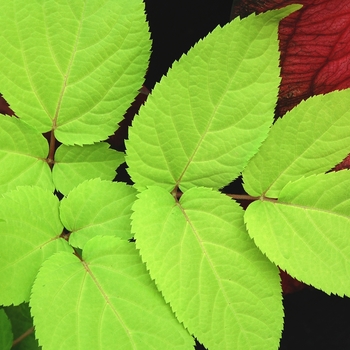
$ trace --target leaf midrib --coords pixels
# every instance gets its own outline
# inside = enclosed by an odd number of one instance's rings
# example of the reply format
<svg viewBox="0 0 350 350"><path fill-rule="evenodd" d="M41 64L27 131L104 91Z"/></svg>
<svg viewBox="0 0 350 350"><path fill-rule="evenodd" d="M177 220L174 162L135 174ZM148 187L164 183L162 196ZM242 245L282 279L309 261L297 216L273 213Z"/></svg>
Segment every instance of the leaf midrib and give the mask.
<svg viewBox="0 0 350 350"><path fill-rule="evenodd" d="M235 311L231 304L231 302L221 281L221 279L213 264L207 251L196 229L192 223L191 220L187 214L186 211L181 204L182 203L177 202L177 205L181 211L184 216L186 221L190 227L192 232L196 239L204 256L208 263L212 271L219 286L221 292L225 300L227 305L231 310L231 314L235 317L236 321L236 323L239 327L241 329L242 335L243 337L243 333L245 336L245 330L241 328L241 324L237 319Z"/></svg>
<svg viewBox="0 0 350 350"><path fill-rule="evenodd" d="M76 40L75 41L73 50L70 61L69 61L67 69L63 82L57 105L52 123L52 129L53 131L58 128L57 127L57 122L61 107L62 102L65 92L67 86L67 82L69 78L77 50L78 44L80 38L84 16L86 4L84 1L83 11L82 9L82 15L79 22L78 32L76 36Z"/></svg>
<svg viewBox="0 0 350 350"><path fill-rule="evenodd" d="M270 203L275 206L275 207L279 212L281 211L277 208L280 206L287 206L303 210L310 219L310 222L314 222L314 218L310 217L309 212L315 211L316 212L325 213L329 215L333 215L342 218L344 218L349 221L350 219L349 215L342 214L331 210L332 209L326 209L314 207L312 207L305 205L289 202L284 202L276 201L278 202L273 202L267 201ZM332 241L328 239L327 235L322 235L324 238L333 248L334 249L338 251L339 249ZM344 260L345 260L349 259L345 255L341 253L342 257L343 255ZM286 219L286 215L283 213L280 214Z"/></svg>
<svg viewBox="0 0 350 350"><path fill-rule="evenodd" d="M323 138L325 134L329 134L331 129L333 128L335 122L334 121L328 125L330 127L325 130L315 139L309 144L307 148L304 148L302 152L297 155L287 167L283 169L269 186L263 191L263 195L269 197L268 193L271 189L275 191L274 186L279 183L286 173L287 173L288 176L288 170L293 169L297 163L301 161L299 160L307 159L304 156L313 148L317 142L319 142ZM303 174L303 176L311 175L316 173L314 170L310 169L308 171ZM344 115L343 113L337 120L336 122L339 122L339 118L340 120ZM326 168L325 171L330 169ZM286 185L286 183L282 186L282 187ZM315 165L319 168L317 164ZM274 147L278 147L278 145L276 146ZM290 181L289 179L287 182ZM283 139L282 142L283 144ZM318 173L320 172L319 170Z"/></svg>
<svg viewBox="0 0 350 350"><path fill-rule="evenodd" d="M131 343L134 349L137 349L137 347L131 333L131 331L127 326L122 317L117 310L106 293L96 277L90 268L88 263L87 262L82 260L81 263L82 263L85 270L90 277L101 294L106 303L110 308L119 321L120 325L123 327L124 331Z"/></svg>

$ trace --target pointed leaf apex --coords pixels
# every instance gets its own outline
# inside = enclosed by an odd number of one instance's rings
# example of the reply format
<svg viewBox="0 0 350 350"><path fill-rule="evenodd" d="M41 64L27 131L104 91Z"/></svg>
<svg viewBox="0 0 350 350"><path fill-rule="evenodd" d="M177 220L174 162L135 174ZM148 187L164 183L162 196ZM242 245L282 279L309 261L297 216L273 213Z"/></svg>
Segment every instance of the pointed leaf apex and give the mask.
<svg viewBox="0 0 350 350"><path fill-rule="evenodd" d="M287 16L292 13L297 11L301 9L304 6L301 4L293 4L289 5L277 10L271 10L273 11L277 11L277 12L276 16L280 19L281 19Z"/></svg>

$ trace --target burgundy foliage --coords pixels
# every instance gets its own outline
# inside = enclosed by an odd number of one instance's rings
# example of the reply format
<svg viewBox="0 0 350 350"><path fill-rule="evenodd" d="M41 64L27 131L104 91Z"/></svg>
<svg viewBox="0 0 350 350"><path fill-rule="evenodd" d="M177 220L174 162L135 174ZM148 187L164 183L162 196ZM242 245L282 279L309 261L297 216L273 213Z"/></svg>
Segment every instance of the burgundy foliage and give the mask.
<svg viewBox="0 0 350 350"><path fill-rule="evenodd" d="M232 6L232 18L238 15L242 17L254 12L259 13L271 9L284 7L289 4L298 3L302 4L303 8L284 19L280 23L279 32L281 59L281 74L282 78L276 110L276 117L282 116L302 100L312 96L350 87L350 2L341 0L262 0L254 1L244 0Z"/></svg>
<svg viewBox="0 0 350 350"><path fill-rule="evenodd" d="M0 112L1 114L10 115L14 115L14 113L9 106L7 102L2 96L0 93Z"/></svg>

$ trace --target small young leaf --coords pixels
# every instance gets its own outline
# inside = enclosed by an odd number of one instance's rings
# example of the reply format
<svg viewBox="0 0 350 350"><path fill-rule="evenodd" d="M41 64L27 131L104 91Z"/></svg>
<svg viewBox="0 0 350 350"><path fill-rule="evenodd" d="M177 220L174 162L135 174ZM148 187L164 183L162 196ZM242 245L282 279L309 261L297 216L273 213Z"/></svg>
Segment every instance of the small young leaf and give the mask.
<svg viewBox="0 0 350 350"><path fill-rule="evenodd" d="M279 58L277 32L279 20L299 7L291 6L278 11L273 11L257 16L251 16L241 21L237 19L224 27L217 28L179 60L156 87L133 123L127 143L127 156L128 170L138 190L154 184L170 190L177 184L183 191L194 186L204 186L218 189L237 177L250 158L254 155L265 138L272 122L279 82Z"/></svg>
<svg viewBox="0 0 350 350"><path fill-rule="evenodd" d="M130 225L131 207L136 198L136 190L130 186L120 182L102 181L99 178L90 180L84 182L70 192L67 197L62 200L60 204L60 216L63 224L71 233L69 240L70 244L76 247L83 248L86 242L93 237L97 235L108 235L117 236L124 239L131 239L131 234Z"/></svg>
<svg viewBox="0 0 350 350"><path fill-rule="evenodd" d="M36 185L49 190L54 190L51 172L46 160L49 150L47 141L40 133L17 118L1 116L0 119L0 167L2 170L0 173L0 194L16 188L21 185Z"/></svg>
<svg viewBox="0 0 350 350"><path fill-rule="evenodd" d="M103 142L92 145L78 146L70 146L62 145L55 151L55 164L53 168L52 175L55 186L57 190L66 195L75 187L79 184L87 180L99 177L104 180L113 180L115 176L117 167L124 162L124 154L109 148L110 146L108 143Z"/></svg>
<svg viewBox="0 0 350 350"><path fill-rule="evenodd" d="M291 275L299 280L312 285L328 293L350 296L350 245L349 241L350 223L350 202L348 191L350 184L350 172L345 171L335 173L321 174L300 179L294 182L287 184L280 194L278 201L256 201L249 205L245 214L245 220L249 233L254 240L256 244L269 259Z"/></svg>
<svg viewBox="0 0 350 350"><path fill-rule="evenodd" d="M3 350L10 350L12 346L13 337L10 320L8 318L4 310L0 308L0 349Z"/></svg>
<svg viewBox="0 0 350 350"><path fill-rule="evenodd" d="M150 43L143 2L139 0L74 0L68 2L64 0L43 0L24 2L20 0L0 2L0 90L17 115L41 132L46 132L53 129L58 140L66 144L89 144L105 139L114 132L141 85L148 64Z"/></svg>
<svg viewBox="0 0 350 350"><path fill-rule="evenodd" d="M223 195L206 188L193 188L184 193L178 203L165 189L153 186L142 192L133 207L132 229L135 234L136 243L141 255L164 298L171 306L177 317L201 343L211 350L220 349L274 349L278 347L283 320L280 283L277 268L266 259L256 247L245 230L243 219L243 211L238 204Z"/></svg>
<svg viewBox="0 0 350 350"><path fill-rule="evenodd" d="M12 304L16 305L29 300L30 291L35 277L43 261L57 251L72 251L67 242L59 237L62 231L63 227L59 219L58 206L58 199L50 192L37 187L24 186L5 194L0 199L0 237L1 241L0 250L0 304L4 305L8 305Z"/></svg>
<svg viewBox="0 0 350 350"><path fill-rule="evenodd" d="M251 196L259 196L263 194L268 197L273 198L279 197L279 193L288 182L296 180L301 177L325 172L329 170L346 157L349 152L348 146L350 142L350 109L344 101L350 100L350 89L341 91L337 91L324 95L315 96L301 103L288 113L273 126L269 135L258 152L251 160L243 172L244 188Z"/></svg>
<svg viewBox="0 0 350 350"><path fill-rule="evenodd" d="M88 349L103 350L116 348L125 350L166 349L193 349L193 339L176 319L151 280L133 244L115 237L97 236L86 243L83 252L83 261L74 255L63 252L57 253L45 262L38 275L33 288L30 304L34 320L37 336L41 345L47 350L63 349L68 350L84 350Z"/></svg>

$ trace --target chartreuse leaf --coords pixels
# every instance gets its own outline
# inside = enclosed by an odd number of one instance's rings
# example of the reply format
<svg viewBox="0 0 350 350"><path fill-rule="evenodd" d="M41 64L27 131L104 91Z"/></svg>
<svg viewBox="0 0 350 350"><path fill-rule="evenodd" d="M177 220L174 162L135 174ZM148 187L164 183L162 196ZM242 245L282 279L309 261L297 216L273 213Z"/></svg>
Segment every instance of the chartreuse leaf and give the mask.
<svg viewBox="0 0 350 350"><path fill-rule="evenodd" d="M300 177L325 172L329 170L346 157L350 140L350 110L344 102L350 99L350 89L337 91L324 95L314 96L301 103L288 113L273 126L269 135L257 154L251 160L243 173L244 186L247 193L253 196L258 196L262 194L273 199L279 197L279 193L288 182L296 180Z"/></svg>
<svg viewBox="0 0 350 350"><path fill-rule="evenodd" d="M350 296L350 245L349 241L350 223L350 201L348 193L350 185L350 172L346 171L341 172L315 175L289 183L283 188L277 201L265 200L258 200L249 205L245 215L245 220L249 233L257 245L268 258L297 279L314 286L328 293Z"/></svg>
<svg viewBox="0 0 350 350"><path fill-rule="evenodd" d="M14 349L25 350L38 350L42 348L39 346L34 334L32 316L31 316L28 303L23 303L15 307L12 305L4 308L12 324L13 337L16 339L20 338L20 342L14 347ZM23 334L25 336L23 339Z"/></svg>
<svg viewBox="0 0 350 350"><path fill-rule="evenodd" d="M279 82L279 58L277 34L279 20L300 6L294 5L277 11L271 11L258 16L253 15L241 20L237 18L223 28L218 27L180 59L154 89L145 106L141 109L139 117L134 120L127 143L127 156L128 170L138 190L150 185L155 184L169 190L179 185L183 191L194 186L221 188L233 179L237 177L250 158L254 155L265 138L272 122Z"/></svg>
<svg viewBox="0 0 350 350"><path fill-rule="evenodd" d="M72 0L41 0L25 2L18 0L4 1L0 3L0 90L17 115L41 132L46 132L54 128L57 140L67 144L89 144L105 139L117 129L117 125L139 89L148 64L150 43L143 2L139 0Z"/></svg>
<svg viewBox="0 0 350 350"><path fill-rule="evenodd" d="M29 300L30 291L36 275L42 262L54 253L58 251L72 251L67 242L63 239L59 237L62 231L63 227L59 219L58 207L59 203L58 199L50 192L39 187L35 187L23 186L14 191L8 192L0 198L0 237L1 241L0 250L0 304L4 305L8 305L12 304L16 305Z"/></svg>
<svg viewBox="0 0 350 350"><path fill-rule="evenodd" d="M62 145L55 151L55 164L53 168L52 175L55 186L57 190L66 195L76 186L86 180L99 177L105 180L113 180L115 176L117 167L124 162L124 154L109 148L109 144L105 142L101 142L93 145L77 146L70 146Z"/></svg>
<svg viewBox="0 0 350 350"><path fill-rule="evenodd" d="M44 349L49 350L63 349L68 350L83 350L88 349L101 350L118 348L124 350L167 349L193 349L193 339L177 320L152 281L133 244L115 237L97 236L85 244L82 259L74 255L64 252L57 253L45 262L38 275L33 288L30 304L36 330L36 335ZM69 332L66 331L69 324Z"/></svg>
<svg viewBox="0 0 350 350"><path fill-rule="evenodd" d="M243 211L236 202L221 194L205 188L193 188L184 193L178 203L165 189L153 186L139 194L139 198L133 206L132 229L135 234L136 243L141 255L165 300L169 302L179 321L209 349L277 349L283 322L280 282L277 268L263 256L246 232L243 220Z"/></svg>
<svg viewBox="0 0 350 350"><path fill-rule="evenodd" d="M10 350L12 346L13 337L11 324L4 310L0 308L0 349L3 350Z"/></svg>
<svg viewBox="0 0 350 350"><path fill-rule="evenodd" d="M84 182L70 192L66 198L62 199L60 206L60 214L61 220L66 229L71 231L69 242L75 247L83 248L86 242L91 238L97 235L108 235L117 236L124 239L131 239L131 234L130 225L131 207L136 198L136 190L130 186L120 182L103 181L99 178L90 180Z"/></svg>
<svg viewBox="0 0 350 350"><path fill-rule="evenodd" d="M0 194L16 188L21 185L36 185L54 191L52 180L51 172L46 159L49 150L47 141L40 133L19 119L2 116L0 118L0 167L2 170L0 173Z"/></svg>

